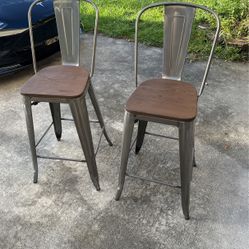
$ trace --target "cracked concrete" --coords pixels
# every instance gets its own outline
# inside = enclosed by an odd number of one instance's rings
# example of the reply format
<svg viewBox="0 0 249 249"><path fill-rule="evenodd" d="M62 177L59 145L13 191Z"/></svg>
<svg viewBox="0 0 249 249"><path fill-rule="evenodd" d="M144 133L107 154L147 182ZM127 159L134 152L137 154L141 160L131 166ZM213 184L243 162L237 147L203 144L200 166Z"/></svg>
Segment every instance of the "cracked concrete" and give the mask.
<svg viewBox="0 0 249 249"><path fill-rule="evenodd" d="M97 160L102 191L98 192L93 188L85 163L39 160L39 184L32 184L32 167L21 97L18 90L32 74L31 67L10 77L0 78L0 210L0 249L32 248L71 249L75 248L86 249L161 249L165 248L240 249L248 249L248 143L249 139L248 124L248 64L214 61L208 79L209 84L199 102L199 112L196 129L196 155L198 167L194 169L191 193L190 213L192 218L188 221L183 218L180 201L180 190L127 178L120 202L114 201L120 156L124 103L134 89L133 76L133 43L99 36L98 42L96 68L93 82L107 127L114 143L110 148L103 138ZM130 154L129 170L138 174L164 180L174 184L179 183L178 142L149 137L146 136L144 146L138 156ZM74 125L69 122L63 122L63 137L61 142L57 142L51 130L39 146L38 152L53 155L66 155L77 158L82 158L83 154L80 148ZM141 46L140 80L159 75L161 49ZM34 114L36 133L39 136L51 120L48 105L40 104L34 107ZM204 62L187 63L183 79L198 82ZM175 129L163 125L150 124L148 129L168 134L176 133ZM91 35L86 35L83 40L82 47L84 58L90 58ZM39 64L43 66L60 63L60 58L58 54ZM100 133L99 125L93 124L92 129L95 145ZM69 107L62 105L63 116L70 116ZM94 117L93 108L89 105L90 116ZM82 61L88 66L89 61Z"/></svg>

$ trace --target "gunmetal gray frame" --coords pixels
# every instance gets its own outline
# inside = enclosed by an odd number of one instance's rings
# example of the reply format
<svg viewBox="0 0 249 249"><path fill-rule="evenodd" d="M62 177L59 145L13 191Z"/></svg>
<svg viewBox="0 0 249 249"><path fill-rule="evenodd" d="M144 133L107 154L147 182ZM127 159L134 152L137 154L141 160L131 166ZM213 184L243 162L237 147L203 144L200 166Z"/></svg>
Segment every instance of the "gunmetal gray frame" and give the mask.
<svg viewBox="0 0 249 249"><path fill-rule="evenodd" d="M125 110L124 123L124 129L122 143L121 165L119 175L119 183L115 199L119 200L124 186L125 176L129 176L135 178L174 187L181 188L182 209L185 219L189 219L190 183L192 179L192 172L193 166L196 166L195 160L194 131L194 120L190 121L176 121L159 118L132 114ZM176 18L175 20L171 19L170 26L164 25L164 36L163 73L162 78L168 79L181 80L181 76L191 32L190 26L192 25L196 7L210 13L215 17L217 26L210 53L199 92L197 97L201 96L205 86L207 77L209 70L220 28L220 22L216 13L204 6L186 3L170 3L164 2L162 3L156 3L149 5L141 10L137 16L135 28L135 49L134 62L135 82L136 88L138 84L138 26L140 18L145 11L157 7L164 6L165 16L165 23L169 20L166 18ZM142 145L145 134L167 138L175 140L179 140L180 164L181 182L181 186L175 186L156 180L127 173L127 167L129 152L136 141L136 154L138 153ZM165 136L158 134L146 132L147 121L176 126L179 131L179 139L174 137ZM165 48L165 33L172 35L175 40L172 41L183 42L177 47ZM137 137L130 147L131 143L134 123L139 120ZM164 56L168 53L177 54L178 58L170 58L174 63L167 63L165 60L172 56ZM184 26L186 24L186 33L184 28ZM171 27L177 25L173 28Z"/></svg>
<svg viewBox="0 0 249 249"><path fill-rule="evenodd" d="M30 6L28 12L28 18L29 32L31 48L32 57L33 65L33 69L36 74L37 72L37 63L35 51L34 40L33 34L32 15L32 11L35 6L39 3L43 2L45 0L35 0ZM92 54L91 65L90 77L91 79L94 73L95 67L96 50L97 38L98 23L99 17L99 12L98 8L95 3L89 0L80 0L91 4L95 11L95 23L94 27L93 44L92 48L93 48ZM76 62L77 67L79 65L79 61L78 60L78 65ZM67 64L63 62L64 66L65 65ZM52 0L55 1L57 0Z"/></svg>
<svg viewBox="0 0 249 249"><path fill-rule="evenodd" d="M96 4L89 0L82 0L92 5L95 11L95 19L92 52L90 77L89 82L88 92L95 111L97 116L98 120L89 120L85 99L85 95L81 96L78 100L70 100L61 98L57 99L53 98L48 98L24 97L25 111L28 131L34 168L34 183L36 183L38 178L38 169L37 158L40 158L56 160L63 160L81 162L92 162L88 166L89 172L96 189L99 190L98 176L95 158L98 152L103 134L111 147L112 143L106 131L102 116L94 91L91 81L91 79L94 73L98 22L99 12ZM62 56L62 65L79 66L80 62L80 54L79 43L80 39L79 35L80 31L79 21L79 15L72 15L68 23L65 23L65 18L64 13L60 13L62 5L64 6L68 4L68 10L79 11L80 0L53 0L57 22L57 26ZM61 132L61 120L70 121L74 121L86 159L78 159L59 157L53 157L36 154L36 148L52 126L54 124L55 132L58 140L60 140ZM49 102L53 120L52 122L45 131L36 144L35 142L35 138L31 106L40 102ZM32 14L33 8L39 3L45 0L35 0L30 6L28 13L28 17L30 40L34 73L37 74L37 65L33 35ZM101 132L95 152L93 152L93 146L89 122L94 123L99 123L101 127ZM60 103L69 103L73 115L73 119L60 118ZM77 39L79 40L71 43L71 47L74 53L68 54L69 49L68 37L63 37L62 32L64 35L68 32L72 32L72 40ZM67 17L71 15L67 12ZM88 140L84 144L84 139ZM71 60L68 64L68 58Z"/></svg>

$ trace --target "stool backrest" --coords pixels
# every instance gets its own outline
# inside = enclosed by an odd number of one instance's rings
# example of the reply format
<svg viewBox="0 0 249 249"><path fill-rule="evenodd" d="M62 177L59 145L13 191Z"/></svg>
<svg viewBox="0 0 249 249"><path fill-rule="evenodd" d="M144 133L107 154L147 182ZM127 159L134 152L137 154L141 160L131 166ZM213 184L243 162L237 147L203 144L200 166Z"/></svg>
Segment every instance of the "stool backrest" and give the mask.
<svg viewBox="0 0 249 249"><path fill-rule="evenodd" d="M64 65L79 66L80 62L80 0L54 0L54 9L56 18L57 28L59 40L62 59L62 64Z"/></svg>
<svg viewBox="0 0 249 249"><path fill-rule="evenodd" d="M212 45L210 53L203 78L199 92L199 97L201 94L205 86L207 75L209 71L211 60L213 56L215 46L218 36L220 28L220 22L218 17L216 13L208 8L204 6L194 4L186 3L172 3L164 2L162 3L155 3L147 6L140 11L136 20L135 43L135 82L137 87L137 78L138 56L138 31L139 33L138 25L141 17L147 10L158 7L164 7L164 22L163 45L163 53L162 74L162 78L168 79L181 80L185 59L187 55L188 46L191 34L193 23L195 17L196 9L201 9L213 15L216 23L216 27L215 34L213 38Z"/></svg>
<svg viewBox="0 0 249 249"><path fill-rule="evenodd" d="M63 65L78 66L80 65L80 0L53 0L55 14L60 47ZM90 78L94 74L95 60L96 44L97 38L98 18L99 14L97 6L90 0L82 0L82 2L86 2L90 4L94 8L95 12L95 21L93 41L92 60ZM31 47L33 63L35 74L37 70L34 41L33 37L32 14L32 9L39 3L45 0L36 0L30 5L28 16Z"/></svg>
<svg viewBox="0 0 249 249"><path fill-rule="evenodd" d="M179 80L181 79L182 72L185 60L187 54L187 50L192 28L192 23L194 18L195 10L194 8L182 6L164 6L164 41L163 50L164 48L163 55L163 70L162 74L164 79L165 78Z"/></svg>

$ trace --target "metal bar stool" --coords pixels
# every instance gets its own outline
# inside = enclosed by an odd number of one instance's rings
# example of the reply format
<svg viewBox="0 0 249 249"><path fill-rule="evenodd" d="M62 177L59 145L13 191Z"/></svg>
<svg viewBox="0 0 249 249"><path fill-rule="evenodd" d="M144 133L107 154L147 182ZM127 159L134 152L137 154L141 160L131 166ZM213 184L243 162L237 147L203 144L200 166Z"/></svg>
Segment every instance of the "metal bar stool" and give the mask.
<svg viewBox="0 0 249 249"><path fill-rule="evenodd" d="M95 157L103 134L111 147L112 144L107 134L104 123L94 91L91 81L94 72L98 17L98 8L92 1L84 0L85 2L90 3L95 10L96 15L93 42L92 61L90 74L86 69L80 67L80 0L54 0L54 7L62 58L62 65L47 67L37 72L37 70L32 25L32 9L43 0L36 0L30 6L28 15L31 46L32 52L33 64L35 75L28 80L21 90L21 94L23 95L28 133L34 170L34 183L37 183L38 177L38 165L37 158L86 162L89 172L92 181L97 190L100 190L98 174ZM57 139L60 140L62 131L61 126L61 122L60 103L65 103L69 104L83 151L85 156L85 160L79 160L67 158L52 157L37 155L36 151L36 147L47 132L49 128L53 125ZM39 141L35 144L35 137L32 114L32 105L41 102L48 102L50 106L53 121ZM94 150L85 96L88 91L99 122L102 129L102 133L100 137L96 152Z"/></svg>
<svg viewBox="0 0 249 249"><path fill-rule="evenodd" d="M127 167L129 152L131 148L131 142L134 124L138 120L138 129L135 153L138 154L142 146L145 134L154 135L169 138L168 136L146 132L147 121L176 126L179 131L180 174L181 176L181 199L183 212L185 219L189 219L190 184L192 177L192 168L195 164L194 155L194 124L197 113L197 106L198 98L202 93L204 89L220 27L219 17L213 11L203 6L187 3L168 3L164 2L149 5L140 11L136 20L135 41L135 77L136 89L129 98L125 107L124 128L122 146L121 165L119 175L119 181L118 188L115 199L119 200L122 192L126 176L137 178L167 185L170 185L163 182L134 175L127 173ZM164 34L163 57L163 69L162 78L158 79L152 79L142 82L137 88L138 48L138 26L141 16L148 10L157 7L164 7ZM183 68L186 56L196 9L207 12L214 18L216 25L215 33L205 71L198 94L194 86L181 80Z"/></svg>

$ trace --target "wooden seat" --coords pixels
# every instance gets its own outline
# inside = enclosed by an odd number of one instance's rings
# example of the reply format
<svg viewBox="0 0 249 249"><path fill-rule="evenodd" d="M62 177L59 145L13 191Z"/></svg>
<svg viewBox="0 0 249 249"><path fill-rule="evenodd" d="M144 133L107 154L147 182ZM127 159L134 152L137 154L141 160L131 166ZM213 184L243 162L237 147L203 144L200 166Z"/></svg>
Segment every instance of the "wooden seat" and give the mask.
<svg viewBox="0 0 249 249"><path fill-rule="evenodd" d="M195 88L190 84L183 82L174 80L164 79L153 79L144 82L139 85L127 101L126 108L127 111L136 115L141 115L157 117L173 120L180 121L191 121L196 117L197 113L197 93Z"/></svg>
<svg viewBox="0 0 249 249"><path fill-rule="evenodd" d="M25 85L21 89L21 95L27 95L31 97L68 98L75 98L80 96L87 90L89 82L89 72L83 68L75 66L67 66L60 65L54 66L47 67L41 70L27 81Z"/></svg>

